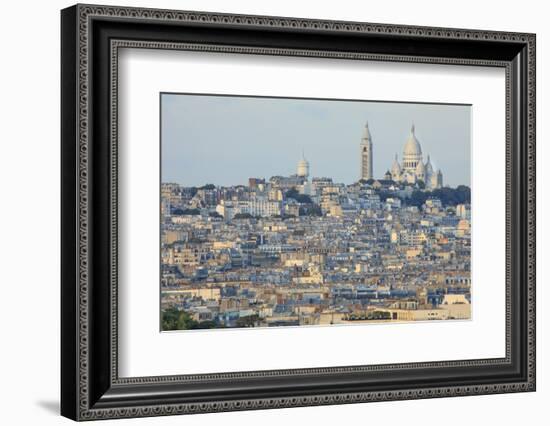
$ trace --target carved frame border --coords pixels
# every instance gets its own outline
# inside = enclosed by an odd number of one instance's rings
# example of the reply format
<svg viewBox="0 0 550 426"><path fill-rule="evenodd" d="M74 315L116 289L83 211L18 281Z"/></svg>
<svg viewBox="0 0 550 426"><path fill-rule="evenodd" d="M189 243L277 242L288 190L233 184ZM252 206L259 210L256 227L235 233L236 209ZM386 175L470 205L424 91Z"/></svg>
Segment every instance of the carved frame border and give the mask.
<svg viewBox="0 0 550 426"><path fill-rule="evenodd" d="M392 400L528 391L535 390L535 140L535 50L536 40L534 34L348 22L257 16L86 5L77 5L78 41L77 81L78 99L77 124L78 144L77 151L78 203L77 232L78 271L77 284L78 351L77 376L77 419L82 420L212 412ZM90 408L88 383L89 373L88 283L89 271L89 145L88 141L89 87L90 21L95 17L113 17L154 21L195 22L230 25L232 24L264 28L295 28L328 31L409 35L417 37L518 42L526 44L528 53L527 91L528 95L527 136L527 164L528 176L526 197L528 207L527 228L528 232L527 263L528 278L527 287L528 320L527 355L528 380L524 382L473 386L457 386L391 391L348 393L336 393L323 395L218 401L205 403L182 403L126 408ZM510 137L509 118L510 69L505 63L490 61L383 55L355 54L336 52L293 51L285 49L254 48L115 40L112 44L111 87L113 99L111 119L116 120L117 108L116 99L117 51L122 47L216 51L278 55L291 55L410 62L445 63L471 65L506 66L507 141ZM114 383L165 383L184 380L217 379L221 375L173 376L121 379L117 375L117 351L113 350L111 377ZM116 323L117 228L115 207L111 213L113 218L111 251L112 261L111 272L113 293L111 304L111 328L112 343L116 349L117 328ZM326 369L278 370L269 372L226 373L223 377L241 377L248 375L300 375L314 371L324 373L346 369L358 372L358 367L335 367ZM363 367L369 370L407 368L418 366L472 365L502 363L502 359L492 360L472 360L440 363L403 364ZM111 170L112 188L111 202L116 207L117 195L117 171L115 166ZM510 149L507 142L507 208L511 203L509 189L509 173ZM507 301L511 295L508 287L510 239L507 233ZM507 304L507 346L505 363L509 358L509 325L510 317ZM117 136L116 125L111 130L112 141L116 142ZM116 143L113 143L112 158L116 166ZM509 208L507 214L507 225L509 221Z"/></svg>

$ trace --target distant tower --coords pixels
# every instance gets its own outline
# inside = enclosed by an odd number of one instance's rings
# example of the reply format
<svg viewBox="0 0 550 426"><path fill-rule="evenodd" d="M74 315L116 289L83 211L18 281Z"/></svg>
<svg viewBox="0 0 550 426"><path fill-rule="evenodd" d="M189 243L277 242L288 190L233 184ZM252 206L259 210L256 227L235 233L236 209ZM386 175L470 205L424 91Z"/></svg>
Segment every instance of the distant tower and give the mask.
<svg viewBox="0 0 550 426"><path fill-rule="evenodd" d="M303 151L302 153L302 159L298 162L297 169L297 176L303 177L307 179L308 179L309 175L309 163L305 158Z"/></svg>
<svg viewBox="0 0 550 426"><path fill-rule="evenodd" d="M373 167L372 144L372 140L368 125L368 122L367 122L364 129L363 136L361 140L360 146L361 156L361 179L368 180L373 178Z"/></svg>
<svg viewBox="0 0 550 426"><path fill-rule="evenodd" d="M430 179L430 185L431 189L439 189L443 187L443 177L442 173L440 169L438 169L437 172L433 173Z"/></svg>
<svg viewBox="0 0 550 426"><path fill-rule="evenodd" d="M409 136L403 148L403 162L399 163L397 153L391 167L390 172L393 181L402 183L415 184L419 181L423 182L426 189L431 190L443 187L443 175L439 168L436 172L431 163L429 154L426 163L423 162L423 157L421 145L415 134L415 126L412 124Z"/></svg>

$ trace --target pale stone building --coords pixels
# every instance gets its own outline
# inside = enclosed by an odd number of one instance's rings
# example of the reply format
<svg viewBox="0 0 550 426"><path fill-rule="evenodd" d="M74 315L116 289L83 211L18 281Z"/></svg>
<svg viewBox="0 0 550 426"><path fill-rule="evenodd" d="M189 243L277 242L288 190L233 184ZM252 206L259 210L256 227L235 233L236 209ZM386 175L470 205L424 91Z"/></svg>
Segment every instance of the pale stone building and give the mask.
<svg viewBox="0 0 550 426"><path fill-rule="evenodd" d="M443 176L441 170L434 170L430 160L430 156L428 154L426 163L424 163L421 145L415 134L415 126L413 124L408 138L403 149L403 158L400 164L396 155L390 171L393 180L397 182L405 182L413 184L422 180L428 189L434 189L443 187Z"/></svg>
<svg viewBox="0 0 550 426"><path fill-rule="evenodd" d="M414 184L420 181L424 182L426 189L435 189L443 187L443 175L440 169L434 170L428 154L426 162L424 162L421 145L415 134L415 126L413 124L408 138L403 148L403 154L402 161L399 162L397 153L391 167L384 176L396 182L400 182ZM360 145L361 153L361 178L367 180L372 178L372 138L367 122Z"/></svg>
<svg viewBox="0 0 550 426"><path fill-rule="evenodd" d="M298 163L297 168L297 176L305 178L307 180L309 176L309 163L306 159L303 153L302 152L302 157Z"/></svg>
<svg viewBox="0 0 550 426"><path fill-rule="evenodd" d="M360 178L364 180L368 180L373 178L373 170L372 139L369 128L368 121L365 126L360 146L361 160L361 174Z"/></svg>

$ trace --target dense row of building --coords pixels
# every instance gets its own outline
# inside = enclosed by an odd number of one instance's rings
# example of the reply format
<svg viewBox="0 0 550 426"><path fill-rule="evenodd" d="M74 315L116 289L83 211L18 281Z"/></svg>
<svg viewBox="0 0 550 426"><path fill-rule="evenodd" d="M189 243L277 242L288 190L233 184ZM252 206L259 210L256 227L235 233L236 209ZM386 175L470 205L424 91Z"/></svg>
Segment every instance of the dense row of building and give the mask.
<svg viewBox="0 0 550 426"><path fill-rule="evenodd" d="M250 178L248 184L228 187L209 185L198 188L169 183L162 184L161 267L162 309L185 313L193 326L238 327L356 323L379 321L400 321L460 319L470 319L470 204L447 205L437 198L429 198L419 207L407 202L415 190L431 190L414 179L373 179L367 176L350 185L334 182L329 178L309 178L309 163L302 157L294 176L275 176L268 179ZM404 167L413 166L408 156ZM436 189L443 181L434 179ZM364 137L361 152L363 157Z"/></svg>

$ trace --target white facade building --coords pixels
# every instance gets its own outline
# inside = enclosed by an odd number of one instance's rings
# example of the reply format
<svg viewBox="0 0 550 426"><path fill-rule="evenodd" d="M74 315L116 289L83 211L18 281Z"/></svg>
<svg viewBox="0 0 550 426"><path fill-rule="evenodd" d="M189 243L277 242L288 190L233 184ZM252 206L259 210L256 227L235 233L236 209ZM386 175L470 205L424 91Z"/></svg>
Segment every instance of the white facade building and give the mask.
<svg viewBox="0 0 550 426"><path fill-rule="evenodd" d="M249 214L256 217L269 217L282 214L282 202L278 201L273 201L266 198L259 198L248 201L228 201L222 200L216 207L216 211L223 216L225 220L232 220L236 214Z"/></svg>
<svg viewBox="0 0 550 426"><path fill-rule="evenodd" d="M403 156L400 164L396 153L392 166L386 175L391 176L392 181L413 184L422 181L427 189L435 189L443 187L443 175L440 169L434 170L428 154L426 163L424 162L421 145L415 134L415 126L413 124L408 138L403 148ZM363 172L366 168L372 172L372 140L367 126L365 130L365 135L361 142L361 158L362 164L361 171L363 178ZM370 165L364 166L365 162L368 158ZM366 157L363 152L368 153Z"/></svg>

